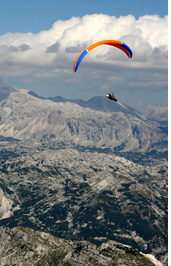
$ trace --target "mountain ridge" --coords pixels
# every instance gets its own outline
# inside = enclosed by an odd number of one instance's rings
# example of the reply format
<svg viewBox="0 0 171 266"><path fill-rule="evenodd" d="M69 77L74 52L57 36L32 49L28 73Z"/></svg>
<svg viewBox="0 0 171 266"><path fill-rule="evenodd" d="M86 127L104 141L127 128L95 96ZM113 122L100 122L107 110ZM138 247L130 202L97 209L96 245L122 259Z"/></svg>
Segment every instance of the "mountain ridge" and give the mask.
<svg viewBox="0 0 171 266"><path fill-rule="evenodd" d="M114 103L110 101L103 96L95 96L85 101L81 99L67 99L60 96L50 97L46 98L38 95L34 92L32 91L27 92L31 95L40 99L47 99L51 100L55 102L68 102L75 103L85 108L89 108L95 110L106 112L120 112L129 113L134 115L138 117L145 117L152 120L159 121L168 121L168 107L154 106L153 105L147 106L147 108L144 113L142 113L135 109L119 101Z"/></svg>
<svg viewBox="0 0 171 266"><path fill-rule="evenodd" d="M17 89L17 91L11 92L5 100L0 102L1 117L0 128L0 135L20 139L30 138L34 137L40 140L46 136L46 138L56 141L63 141L69 143L74 143L83 146L102 148L109 148L116 151L148 151L154 149L161 151L165 151L167 148L167 136L158 123L147 119L142 115L122 104L117 104L117 112L104 112L101 110L94 110L90 108L81 106L75 103L67 102L55 102L48 99L41 99L31 95L25 90ZM108 101L107 99L103 99L103 101Z"/></svg>
<svg viewBox="0 0 171 266"><path fill-rule="evenodd" d="M144 114L143 114L135 109L121 102L114 103L110 101L103 96L95 96L85 101L81 99L66 99L61 96L49 97L44 97L39 95L33 91L29 90L27 90L28 94L39 99L46 100L48 99L54 102L68 102L75 103L85 108L89 108L95 110L106 112L118 112L129 113L139 117L144 116L153 120L160 121L167 121L168 119L168 108L166 107L154 106L148 106ZM15 92L18 90L12 86L7 84L6 82L1 79L0 80L0 101L8 97L11 92Z"/></svg>

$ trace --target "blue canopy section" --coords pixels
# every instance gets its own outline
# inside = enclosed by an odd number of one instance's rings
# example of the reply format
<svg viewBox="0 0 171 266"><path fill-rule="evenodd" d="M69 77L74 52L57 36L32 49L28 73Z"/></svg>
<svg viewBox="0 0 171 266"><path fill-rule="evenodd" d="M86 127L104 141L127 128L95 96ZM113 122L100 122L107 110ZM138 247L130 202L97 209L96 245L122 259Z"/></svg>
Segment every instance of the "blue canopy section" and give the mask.
<svg viewBox="0 0 171 266"><path fill-rule="evenodd" d="M81 54L78 59L75 66L74 72L76 72L78 67L82 60L86 55L88 52L86 48Z"/></svg>

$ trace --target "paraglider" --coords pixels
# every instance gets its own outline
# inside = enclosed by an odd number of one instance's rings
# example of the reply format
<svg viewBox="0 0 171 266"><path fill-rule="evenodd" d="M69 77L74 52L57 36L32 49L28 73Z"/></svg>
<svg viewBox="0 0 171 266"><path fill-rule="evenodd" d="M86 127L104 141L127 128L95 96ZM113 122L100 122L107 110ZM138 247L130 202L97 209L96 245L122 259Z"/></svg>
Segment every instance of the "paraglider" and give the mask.
<svg viewBox="0 0 171 266"><path fill-rule="evenodd" d="M107 45L113 46L123 51L128 57L128 58L132 58L133 53L129 46L128 46L124 43L120 41L116 40L105 40L94 43L87 48L82 51L78 56L75 61L73 68L74 72L76 72L80 64L83 59L87 54L89 52L93 49L99 46L104 44ZM117 100L113 94L108 93L108 95L106 95L107 98L114 101L118 101Z"/></svg>
<svg viewBox="0 0 171 266"><path fill-rule="evenodd" d="M116 97L112 94L108 93L106 96L106 98L111 99L109 100L117 101Z"/></svg>

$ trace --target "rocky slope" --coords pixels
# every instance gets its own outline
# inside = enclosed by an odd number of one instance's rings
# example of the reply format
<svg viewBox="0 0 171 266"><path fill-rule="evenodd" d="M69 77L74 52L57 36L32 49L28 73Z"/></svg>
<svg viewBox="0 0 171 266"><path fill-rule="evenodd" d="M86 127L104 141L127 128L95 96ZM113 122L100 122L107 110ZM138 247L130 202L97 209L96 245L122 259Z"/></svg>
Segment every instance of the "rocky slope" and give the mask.
<svg viewBox="0 0 171 266"><path fill-rule="evenodd" d="M96 265L107 266L118 265L153 266L162 266L163 264L156 260L154 256L146 255L138 251L138 250L127 245L123 245L114 241L107 242L98 247L86 241L68 241L54 237L52 235L39 231L35 232L31 229L19 227L11 229L0 227L0 262L1 266L12 265L17 265L24 266L33 265L37 266L39 265L50 266L54 265L69 266L75 265L86 266Z"/></svg>
<svg viewBox="0 0 171 266"><path fill-rule="evenodd" d="M0 225L11 227L20 226L29 227L35 230L41 230L65 239L78 240L86 240L99 245L105 241L114 240L132 246L145 253L151 253L163 262L166 260L167 254L167 161L164 159L152 157L146 154L136 154L136 163L123 157L117 156L112 153L105 154L105 153L92 151L85 149L75 149L63 144L49 146L45 141L41 147L39 143L23 142L3 139L1 143L0 174L0 183L1 191L10 204L10 208L4 205L4 213L0 215L10 214L0 221Z"/></svg>

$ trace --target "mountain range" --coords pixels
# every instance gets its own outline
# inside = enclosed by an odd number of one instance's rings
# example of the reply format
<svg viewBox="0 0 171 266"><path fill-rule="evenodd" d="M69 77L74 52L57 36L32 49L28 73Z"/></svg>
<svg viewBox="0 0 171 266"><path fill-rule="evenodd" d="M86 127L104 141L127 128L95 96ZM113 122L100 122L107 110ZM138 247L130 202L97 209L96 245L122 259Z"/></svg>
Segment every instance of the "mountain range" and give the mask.
<svg viewBox="0 0 171 266"><path fill-rule="evenodd" d="M168 219L167 209L168 203L167 123L159 107L158 117L156 108L154 120L122 103L113 103L103 97L94 97L86 103L77 99L77 103L59 98L53 99L46 99L26 90L12 88L1 82L4 97L0 102L0 243L4 243L0 258L1 265L7 265L12 261L19 265L24 265L23 257L27 259L28 264L37 265L46 261L46 265L113 265L147 265L167 265ZM65 252L57 248L61 245ZM110 104L114 110L108 110ZM142 254L149 254L145 258ZM50 260L55 264L48 264ZM84 264L78 264L81 260Z"/></svg>
<svg viewBox="0 0 171 266"><path fill-rule="evenodd" d="M95 97L86 102L77 100L77 103L57 98L52 100L46 99L41 99L28 91L19 89L15 89L15 91L10 92L7 98L0 102L0 135L7 137L11 137L22 140L33 138L38 141L47 139L52 142L61 142L70 143L81 146L94 148L109 149L115 151L122 151L145 152L154 150L163 152L167 150L167 126L147 118L135 110L120 102L116 103L111 102L103 97Z"/></svg>

